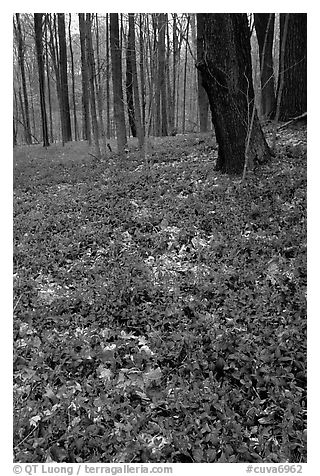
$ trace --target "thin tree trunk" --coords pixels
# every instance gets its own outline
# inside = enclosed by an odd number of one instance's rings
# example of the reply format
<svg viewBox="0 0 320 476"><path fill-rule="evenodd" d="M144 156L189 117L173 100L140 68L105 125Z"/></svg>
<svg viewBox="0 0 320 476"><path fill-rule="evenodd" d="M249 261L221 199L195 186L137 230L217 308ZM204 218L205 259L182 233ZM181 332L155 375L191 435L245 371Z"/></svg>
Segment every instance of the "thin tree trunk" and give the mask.
<svg viewBox="0 0 320 476"><path fill-rule="evenodd" d="M135 120L136 126L139 145L139 148L142 149L144 144L144 130L142 124L141 112L139 90L138 84L137 63L136 57L135 38L135 33L134 14L129 12L129 29L128 44L131 51L132 74L133 90L134 96L135 116Z"/></svg>
<svg viewBox="0 0 320 476"><path fill-rule="evenodd" d="M53 133L53 127L52 106L51 94L50 75L49 59L48 44L48 27L47 29L49 18L47 13L45 16L46 27L45 30L45 60L46 64L47 82L48 103L49 107L49 120L50 138L50 142L53 143L54 142Z"/></svg>
<svg viewBox="0 0 320 476"><path fill-rule="evenodd" d="M62 106L61 89L60 78L59 55L57 37L56 14L53 15L53 25L52 22L52 17L50 13L48 16L48 24L50 32L50 40L49 44L51 55L52 62L55 74L56 80L56 90L57 98L59 106L59 111L61 134L61 139L63 142L63 138L62 129L63 127Z"/></svg>
<svg viewBox="0 0 320 476"><path fill-rule="evenodd" d="M144 49L145 51L144 45L143 22L143 14L139 14L139 29L140 33L139 40L140 64L140 75L141 93L142 115L142 120L143 134L145 134L145 130L146 112L145 110L146 106L146 89L145 82Z"/></svg>
<svg viewBox="0 0 320 476"><path fill-rule="evenodd" d="M91 133L90 120L89 97L89 83L88 60L87 56L86 33L86 22L84 13L78 13L79 25L80 38L81 58L81 66L82 98L82 127L83 139L88 141L89 145L91 145Z"/></svg>
<svg viewBox="0 0 320 476"><path fill-rule="evenodd" d="M94 75L98 109L99 119L99 128L101 137L102 147L102 153L105 158L106 154L106 140L104 124L103 119L103 107L102 86L101 82L100 61L99 35L98 15L97 13L95 17L96 21L96 37L97 71L96 75L95 68L95 64L93 60L93 69Z"/></svg>
<svg viewBox="0 0 320 476"><path fill-rule="evenodd" d="M47 121L46 107L45 98L45 85L43 56L42 33L42 13L34 13L34 22L35 40L37 56L38 67L39 85L40 101L41 113L42 132L43 146L48 148L49 144Z"/></svg>
<svg viewBox="0 0 320 476"><path fill-rule="evenodd" d="M182 132L185 133L185 126L186 106L186 88L187 70L188 50L188 39L189 27L190 17L188 14L187 20L186 33L185 54L184 73L183 94L183 100L182 121Z"/></svg>
<svg viewBox="0 0 320 476"><path fill-rule="evenodd" d="M32 142L31 136L30 121L29 109L28 98L26 83L26 79L24 61L24 51L25 47L22 34L20 19L20 14L16 12L16 22L17 24L15 29L18 46L18 59L20 68L21 76L22 87L24 102L25 131L26 144L31 144Z"/></svg>
<svg viewBox="0 0 320 476"><path fill-rule="evenodd" d="M272 149L274 152L276 145L276 130L280 115L280 108L282 96L282 93L284 85L284 77L285 71L284 62L286 45L288 30L288 26L289 22L290 14L285 14L283 30L281 37L280 55L279 74L279 84L277 96L277 101L275 115L273 132L272 143Z"/></svg>
<svg viewBox="0 0 320 476"><path fill-rule="evenodd" d="M76 142L79 138L77 120L76 104L75 95L75 84L74 63L74 59L72 43L71 26L71 13L69 13L69 24L68 28L69 38L69 46L71 63L72 85L72 98L73 108L74 130L74 136Z"/></svg>
<svg viewBox="0 0 320 476"><path fill-rule="evenodd" d="M267 118L274 114L276 101L275 98L274 70L273 69L273 47L274 25L275 14L271 13L255 13L254 18L255 28L257 36L259 48L260 70L261 94L262 115Z"/></svg>
<svg viewBox="0 0 320 476"><path fill-rule="evenodd" d="M89 94L92 128L96 157L99 160L101 160L101 154L99 142L99 130L98 125L96 104L95 95L95 72L94 57L92 39L91 22L92 24L91 14L86 13L86 38L87 54L89 74Z"/></svg>
<svg viewBox="0 0 320 476"><path fill-rule="evenodd" d="M127 146L124 108L122 84L122 68L121 53L119 35L119 21L117 13L110 13L110 41L111 53L112 71L113 87L114 109L114 113L116 125L118 152L122 156L123 155Z"/></svg>
<svg viewBox="0 0 320 476"><path fill-rule="evenodd" d="M160 114L161 122L161 128L160 130L161 136L168 136L167 107L166 81L166 67L165 44L166 22L166 15L160 12L158 20L158 35L159 41L158 46L159 64L158 69L159 73L159 83L161 98L161 116Z"/></svg>
<svg viewBox="0 0 320 476"><path fill-rule="evenodd" d="M197 70L198 96L199 121L200 123L200 132L208 132L208 121L209 103L207 94L202 84L202 79L200 70ZM204 53L204 29L203 16L198 14L197 19L197 61L200 61Z"/></svg>
<svg viewBox="0 0 320 476"><path fill-rule="evenodd" d="M110 125L110 60L109 37L109 28L108 15L107 13L105 18L106 28L106 66L105 71L106 93L106 117L107 115L106 122L107 123L106 132L107 137L109 140L111 136Z"/></svg>
<svg viewBox="0 0 320 476"><path fill-rule="evenodd" d="M65 30L65 20L64 13L57 13L58 23L59 49L60 71L61 97L61 101L63 122L62 133L63 131L63 142L67 142L72 140L70 113L69 99L68 86L67 63L66 33Z"/></svg>
<svg viewBox="0 0 320 476"><path fill-rule="evenodd" d="M129 124L131 132L133 137L137 136L136 126L135 119L135 112L133 94L133 75L132 68L133 70L132 61L132 48L131 50L132 45L130 39L130 34L133 34L130 30L130 23L129 26L129 31L126 52L126 90L127 104Z"/></svg>

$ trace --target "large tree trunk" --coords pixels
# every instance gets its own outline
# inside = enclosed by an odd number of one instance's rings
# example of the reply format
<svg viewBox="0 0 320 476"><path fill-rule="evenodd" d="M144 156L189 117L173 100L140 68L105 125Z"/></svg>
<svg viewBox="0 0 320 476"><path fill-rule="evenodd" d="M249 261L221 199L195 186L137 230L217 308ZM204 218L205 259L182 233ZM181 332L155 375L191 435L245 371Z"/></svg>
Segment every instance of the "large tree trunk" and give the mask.
<svg viewBox="0 0 320 476"><path fill-rule="evenodd" d="M279 120L285 121L303 114L307 109L307 14L303 13L289 13L288 28L284 56L284 79L283 88L281 96ZM280 44L283 34L286 14L280 14ZM277 95L279 92L279 83L278 88Z"/></svg>
<svg viewBox="0 0 320 476"><path fill-rule="evenodd" d="M71 125L70 113L69 100L68 85L67 64L66 32L65 31L65 20L64 13L58 13L58 25L59 47L60 73L61 94L61 98L62 116L63 120L62 124L63 142L67 142L72 140Z"/></svg>
<svg viewBox="0 0 320 476"><path fill-rule="evenodd" d="M254 95L252 81L252 72L250 48L250 33L246 14L198 14L199 20L204 22L204 55L197 65L202 75L203 85L208 95L216 137L219 147L217 169L230 174L240 174L243 170L247 155L249 167L256 163L261 163L270 159L270 153L261 128L254 105ZM249 148L246 148L248 136L250 139Z"/></svg>
<svg viewBox="0 0 320 476"><path fill-rule="evenodd" d="M41 116L42 130L43 146L45 147L49 146L47 119L45 96L45 81L44 66L43 55L42 32L42 13L34 13L34 23L35 39L37 58L38 68L39 84L40 100Z"/></svg>
<svg viewBox="0 0 320 476"><path fill-rule="evenodd" d="M79 23L80 40L81 54L81 65L82 97L82 123L83 139L88 141L90 146L91 142L90 114L89 111L89 81L88 62L87 55L86 36L86 32L85 13L78 13Z"/></svg>
<svg viewBox="0 0 320 476"><path fill-rule="evenodd" d="M121 51L119 41L119 28L118 13L110 13L110 43L111 51L112 73L113 87L114 109L114 113L116 125L117 139L118 153L122 155L125 151L127 144L124 108L122 84L122 76Z"/></svg>
<svg viewBox="0 0 320 476"><path fill-rule="evenodd" d="M274 112L276 103L275 96L275 88L273 64L273 44L274 26L275 14L271 13L258 13L254 15L255 28L257 36L259 48L260 70L262 116L269 118Z"/></svg>

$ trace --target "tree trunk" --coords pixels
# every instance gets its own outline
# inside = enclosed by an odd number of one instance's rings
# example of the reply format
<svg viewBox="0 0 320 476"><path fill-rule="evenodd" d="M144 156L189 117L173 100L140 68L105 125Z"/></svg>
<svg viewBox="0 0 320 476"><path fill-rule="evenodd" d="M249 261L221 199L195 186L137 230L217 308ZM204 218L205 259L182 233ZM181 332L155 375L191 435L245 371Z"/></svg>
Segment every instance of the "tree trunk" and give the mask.
<svg viewBox="0 0 320 476"><path fill-rule="evenodd" d="M44 65L43 56L42 33L42 13L34 13L34 22L35 40L37 59L38 66L39 86L40 100L41 116L42 130L43 146L48 148L49 144L47 121L46 106L45 99L45 82Z"/></svg>
<svg viewBox="0 0 320 476"><path fill-rule="evenodd" d="M65 31L65 20L64 13L58 13L58 25L59 47L60 73L61 95L61 100L63 123L62 131L63 135L63 142L67 142L72 140L71 124L70 113L69 100L68 87L67 64L66 32Z"/></svg>
<svg viewBox="0 0 320 476"><path fill-rule="evenodd" d="M127 102L128 114L129 124L133 138L137 136L136 126L135 119L135 114L133 94L133 83L132 60L132 51L131 49L132 45L130 39L130 33L131 35L130 26L129 24L129 29L127 45L126 52L126 90Z"/></svg>
<svg viewBox="0 0 320 476"><path fill-rule="evenodd" d="M274 26L275 14L270 13L255 13L254 18L255 28L257 36L259 48L260 70L261 94L261 99L262 115L268 119L274 112L276 103L275 96L274 68L273 70L273 44Z"/></svg>
<svg viewBox="0 0 320 476"><path fill-rule="evenodd" d="M209 105L207 93L202 85L201 73L200 70L197 70L198 99L199 116L200 128L200 132L208 132L208 119ZM199 62L203 56L204 52L204 40L203 36L204 34L204 30L203 15L198 15L197 18L197 61Z"/></svg>
<svg viewBox="0 0 320 476"><path fill-rule="evenodd" d="M93 47L92 41L91 22L91 14L86 13L86 39L87 53L89 78L89 96L91 116L93 137L94 137L94 142L96 157L99 161L101 158L101 154L99 142L99 132L97 116L97 112L95 96L95 69Z"/></svg>
<svg viewBox="0 0 320 476"><path fill-rule="evenodd" d="M26 83L25 67L24 58L24 53L25 47L22 34L20 19L20 14L16 12L16 22L17 24L15 30L18 46L18 58L21 75L22 88L24 101L24 106L25 128L25 136L27 145L32 143L30 124L29 105L28 101L28 97Z"/></svg>
<svg viewBox="0 0 320 476"><path fill-rule="evenodd" d="M81 54L81 71L82 93L82 123L83 139L88 141L90 146L91 142L90 114L89 111L89 83L88 60L87 56L86 33L86 26L84 13L78 13L79 23L80 40Z"/></svg>
<svg viewBox="0 0 320 476"><path fill-rule="evenodd" d="M52 18L51 14L48 14L47 19L47 25L49 26L50 34L49 49L50 47L51 58L56 80L56 92L59 106L59 110L61 130L61 138L63 141L63 135L62 131L63 127L63 117L61 93L60 71L59 62L59 54L57 40L56 13L53 16L53 23L51 22Z"/></svg>
<svg viewBox="0 0 320 476"><path fill-rule="evenodd" d="M77 115L76 110L75 89L75 84L74 63L74 59L72 43L71 26L71 13L69 13L69 24L68 28L69 36L69 44L71 63L72 85L72 96L73 108L74 130L74 136L76 142L79 138L78 135Z"/></svg>
<svg viewBox="0 0 320 476"><path fill-rule="evenodd" d="M107 13L105 18L106 32L106 64L105 71L106 93L106 135L109 140L111 136L110 125L110 61L109 38L109 28L108 15Z"/></svg>
<svg viewBox="0 0 320 476"><path fill-rule="evenodd" d="M204 17L199 20L204 22L204 54L197 66L201 72L203 85L208 95L216 137L219 147L217 169L230 174L242 174L247 156L249 169L255 163L261 163L270 159L270 152L261 128L254 105L254 95L252 81L252 72L250 48L250 33L246 14L197 14ZM250 141L247 149L248 140Z"/></svg>
<svg viewBox="0 0 320 476"><path fill-rule="evenodd" d="M111 53L112 71L113 87L114 109L114 113L116 125L117 139L118 152L120 155L124 154L127 144L124 108L122 84L122 72L121 53L119 41L119 28L118 13L110 13L110 41Z"/></svg>
<svg viewBox="0 0 320 476"><path fill-rule="evenodd" d="M188 49L188 41L189 31L190 15L188 15L187 20L186 32L185 53L184 71L183 88L183 100L182 121L182 132L185 133L186 103L186 85L187 69Z"/></svg>
<svg viewBox="0 0 320 476"><path fill-rule="evenodd" d="M97 72L96 74L95 69L94 54L92 49L93 65L93 72L95 84L97 101L99 118L99 127L100 135L102 143L102 152L105 157L106 155L106 138L103 117L103 100L102 87L100 65L100 58L99 35L99 23L98 14L95 15L96 25L96 48L97 68Z"/></svg>
<svg viewBox="0 0 320 476"><path fill-rule="evenodd" d="M303 114L307 109L307 14L303 13L289 13L288 28L284 58L284 83L281 98L279 120L285 121ZM280 14L280 45L283 34L286 14ZM279 85L278 83L277 96L279 93Z"/></svg>
<svg viewBox="0 0 320 476"><path fill-rule="evenodd" d="M129 12L129 26L128 45L131 51L132 76L133 88L134 101L135 113L135 120L137 135L138 136L139 148L142 149L144 144L144 133L142 123L140 102L139 89L138 84L137 63L136 58L135 37L135 33L134 14Z"/></svg>
<svg viewBox="0 0 320 476"><path fill-rule="evenodd" d="M47 82L48 99L49 111L50 136L50 140L52 144L54 142L53 129L53 123L52 104L51 95L50 74L49 58L48 43L48 28L47 28L49 20L49 16L50 15L46 14L45 19L46 23L45 34L45 60L46 64Z"/></svg>
<svg viewBox="0 0 320 476"><path fill-rule="evenodd" d="M168 65L166 64L165 47L165 41L166 25L167 23L166 18L166 14L160 12L158 25L159 31L158 35L159 41L158 49L159 53L159 78L161 97L161 136L168 136L168 120L167 107L166 68Z"/></svg>
<svg viewBox="0 0 320 476"><path fill-rule="evenodd" d="M139 14L139 30L140 34L139 39L139 43L140 65L140 73L141 95L142 117L143 136L145 134L146 114L145 108L146 110L146 95L145 76L144 53L145 49L144 45L143 24L143 14Z"/></svg>

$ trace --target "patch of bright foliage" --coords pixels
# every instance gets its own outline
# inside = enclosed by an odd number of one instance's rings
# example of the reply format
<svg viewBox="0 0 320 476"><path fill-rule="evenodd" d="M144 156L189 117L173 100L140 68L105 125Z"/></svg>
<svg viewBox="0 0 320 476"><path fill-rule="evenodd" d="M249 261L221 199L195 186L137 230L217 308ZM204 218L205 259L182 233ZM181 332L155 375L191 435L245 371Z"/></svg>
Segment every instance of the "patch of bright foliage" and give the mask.
<svg viewBox="0 0 320 476"><path fill-rule="evenodd" d="M283 142L280 155L272 163L259 169L243 183L214 171L213 161L215 153L210 136L186 136L156 143L151 177L146 174L137 152L131 151L121 167L113 158L102 164L94 164L87 154L85 145L51 146L47 151L36 146L15 151L14 242L14 445L15 461L23 462L305 462L306 457L306 148ZM298 154L287 151L300 147Z"/></svg>

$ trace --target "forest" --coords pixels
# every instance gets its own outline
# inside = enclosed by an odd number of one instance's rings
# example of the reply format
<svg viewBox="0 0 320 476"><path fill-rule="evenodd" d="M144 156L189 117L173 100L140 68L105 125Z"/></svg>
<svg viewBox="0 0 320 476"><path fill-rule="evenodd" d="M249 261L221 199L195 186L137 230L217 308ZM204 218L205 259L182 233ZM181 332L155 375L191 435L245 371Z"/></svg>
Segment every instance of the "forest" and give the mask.
<svg viewBox="0 0 320 476"><path fill-rule="evenodd" d="M19 463L307 463L307 457L307 212L307 13L14 13L13 22L13 461Z"/></svg>

